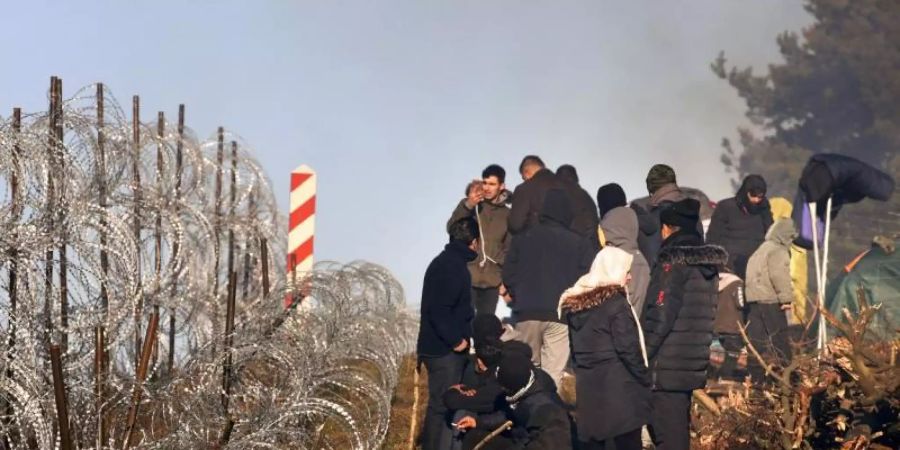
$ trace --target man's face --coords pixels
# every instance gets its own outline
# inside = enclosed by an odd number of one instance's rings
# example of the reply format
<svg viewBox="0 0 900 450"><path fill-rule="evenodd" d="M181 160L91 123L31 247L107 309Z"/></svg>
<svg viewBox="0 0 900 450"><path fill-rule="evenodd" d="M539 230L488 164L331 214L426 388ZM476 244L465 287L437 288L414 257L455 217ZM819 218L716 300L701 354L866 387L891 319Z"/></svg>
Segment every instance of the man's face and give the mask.
<svg viewBox="0 0 900 450"><path fill-rule="evenodd" d="M539 169L537 166L533 165L529 165L525 167L524 167L521 173L521 174L523 181L527 181L530 180Z"/></svg>
<svg viewBox="0 0 900 450"><path fill-rule="evenodd" d="M489 176L484 179L482 185L484 198L489 201L495 200L499 194L501 192L505 189L505 185L499 181L496 176Z"/></svg>
<svg viewBox="0 0 900 450"><path fill-rule="evenodd" d="M765 198L765 193L753 192L748 192L747 196L750 203L754 205L758 205L758 204L762 203Z"/></svg>

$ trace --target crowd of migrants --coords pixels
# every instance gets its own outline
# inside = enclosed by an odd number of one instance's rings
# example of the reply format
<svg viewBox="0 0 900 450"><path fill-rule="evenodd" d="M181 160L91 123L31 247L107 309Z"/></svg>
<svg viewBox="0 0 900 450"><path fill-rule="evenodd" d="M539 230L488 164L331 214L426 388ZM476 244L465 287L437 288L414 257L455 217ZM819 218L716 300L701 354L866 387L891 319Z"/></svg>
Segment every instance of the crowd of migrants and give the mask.
<svg viewBox="0 0 900 450"><path fill-rule="evenodd" d="M746 379L736 362L744 346L737 327L746 322L751 342L769 358L790 358L786 334L793 297L789 249L797 233L788 213L780 212L767 200L765 179L756 175L747 176L735 196L718 203L709 222L701 221L701 203L678 186L674 169L661 163L652 167L645 179L649 197L628 203L622 186L612 183L599 188L595 201L580 185L575 167L563 165L554 174L538 156L526 156L518 168L524 182L511 193L505 189L505 169L495 164L485 168L481 180L473 181L446 223L450 241L425 271L417 352L428 375L428 404L420 437L423 450L471 449L601 449L613 443L617 449L689 449L691 393L707 384L711 345L715 336L727 352L717 376L726 379ZM573 411L558 395L562 379L574 375L577 403ZM501 297L513 311L509 323L500 322L494 312ZM751 362L748 373L753 383L765 383L763 368Z"/></svg>

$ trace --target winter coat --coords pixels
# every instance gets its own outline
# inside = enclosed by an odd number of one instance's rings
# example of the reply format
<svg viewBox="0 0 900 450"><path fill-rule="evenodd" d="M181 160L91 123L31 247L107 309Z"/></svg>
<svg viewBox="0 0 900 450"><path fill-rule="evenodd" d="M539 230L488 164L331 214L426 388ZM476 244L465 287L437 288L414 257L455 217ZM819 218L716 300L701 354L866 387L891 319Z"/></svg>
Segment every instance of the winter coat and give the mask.
<svg viewBox="0 0 900 450"><path fill-rule="evenodd" d="M462 383L467 390L476 390L475 395L471 396L463 395L458 389L448 389L443 396L445 406L452 411L463 410L478 414L492 413L503 410L505 402L503 390L496 378L496 365L487 367L485 372L477 372L475 358L471 359L463 375Z"/></svg>
<svg viewBox="0 0 900 450"><path fill-rule="evenodd" d="M572 200L573 214L573 218L570 225L570 229L583 237L587 238L595 248L599 250L599 241L596 230L599 224L599 219L597 207L592 196L577 183L573 181L564 180L560 180Z"/></svg>
<svg viewBox="0 0 900 450"><path fill-rule="evenodd" d="M464 339L470 338L472 333L471 324L474 314L471 298L471 280L467 264L478 256L462 241L450 241L445 248L429 265L424 276L423 289L420 310L420 327L417 342L417 352L419 356L439 357L448 354Z"/></svg>
<svg viewBox="0 0 900 450"><path fill-rule="evenodd" d="M746 296L749 303L771 303L791 304L793 300L793 290L790 273L790 247L797 235L792 219L780 219L771 227L766 235L766 240L750 258L747 268L747 276Z"/></svg>
<svg viewBox="0 0 900 450"><path fill-rule="evenodd" d="M552 190L547 194L540 223L513 237L512 244L503 269L503 280L513 300L510 306L515 320L559 321L557 310L558 301L563 291L570 286L583 274L587 272L597 251L588 241L567 228L565 224L571 221L572 214L566 194L561 190Z"/></svg>
<svg viewBox="0 0 900 450"><path fill-rule="evenodd" d="M716 314L714 325L714 332L718 335L739 334L739 324L744 324L743 315L743 310L745 305L744 298L744 285L741 279L734 274L726 273L721 273L718 282L718 294Z"/></svg>
<svg viewBox="0 0 900 450"><path fill-rule="evenodd" d="M500 285L502 268L511 242L511 237L508 231L509 203L512 194L507 191L503 191L494 202L484 201L472 209L466 208L465 199L461 200L453 212L447 224L448 232L451 225L461 219L468 217L477 218L481 234L477 251L477 258L469 264L469 269L472 279L472 286L479 288L494 288Z"/></svg>
<svg viewBox="0 0 900 450"><path fill-rule="evenodd" d="M578 437L580 441L602 441L639 428L648 423L651 411L650 396L650 375L643 358L635 316L627 302L624 290L621 286L602 286L591 291L565 300L562 306L569 326L571 352L576 381Z"/></svg>
<svg viewBox="0 0 900 450"><path fill-rule="evenodd" d="M771 210L767 199L759 205L750 205L747 197L746 180L735 197L723 200L719 202L713 214L707 235L707 243L723 247L729 254L728 264L733 268L735 274L742 279L746 279L746 273L747 261L753 253L764 241L766 232L773 222Z"/></svg>
<svg viewBox="0 0 900 450"><path fill-rule="evenodd" d="M616 207L605 214L600 226L606 239L606 245L617 247L634 255L631 267L631 279L627 285L630 303L638 315L642 314L647 290L650 279L650 266L639 250L637 240L640 233L637 216L633 209L625 207Z"/></svg>
<svg viewBox="0 0 900 450"><path fill-rule="evenodd" d="M651 280L647 296L647 305L642 322L653 381L654 389L664 391L691 391L705 386L718 292L718 266L726 262L727 254L720 246L704 245L699 235L694 232L681 230L664 241L658 259L651 272Z"/></svg>
<svg viewBox="0 0 900 450"><path fill-rule="evenodd" d="M538 224L547 191L554 189L564 189L561 182L555 174L548 169L544 168L535 173L530 179L517 186L514 192L508 220L508 228L511 234L516 234L522 232L533 226ZM564 224L568 228L571 224L571 216L569 222Z"/></svg>
<svg viewBox="0 0 900 450"><path fill-rule="evenodd" d="M511 404L509 414L514 424L512 433L516 448L524 450L572 450L571 424L566 410L554 400L553 396L542 383L535 382L518 402Z"/></svg>
<svg viewBox="0 0 900 450"><path fill-rule="evenodd" d="M686 199L685 195L675 183L660 186L650 197L636 200L631 205L638 216L640 231L638 238L639 249L649 264L653 264L656 260L662 241L661 234L660 213L667 205Z"/></svg>

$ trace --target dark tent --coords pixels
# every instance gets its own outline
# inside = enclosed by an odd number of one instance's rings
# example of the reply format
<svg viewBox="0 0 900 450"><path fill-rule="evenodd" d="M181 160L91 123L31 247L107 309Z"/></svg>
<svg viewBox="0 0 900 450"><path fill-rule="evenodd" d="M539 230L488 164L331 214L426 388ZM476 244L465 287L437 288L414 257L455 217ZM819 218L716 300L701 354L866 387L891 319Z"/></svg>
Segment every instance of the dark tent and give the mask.
<svg viewBox="0 0 900 450"><path fill-rule="evenodd" d="M831 282L826 297L826 305L829 312L843 321L843 309L847 308L855 317L859 310L858 290L861 286L865 293L866 300L870 305L881 304L880 310L870 323L869 330L872 336L888 340L896 338L895 331L900 324L900 273L900 252L895 251L889 255L882 247L875 246L843 269L840 276ZM829 336L836 336L836 330L829 328Z"/></svg>

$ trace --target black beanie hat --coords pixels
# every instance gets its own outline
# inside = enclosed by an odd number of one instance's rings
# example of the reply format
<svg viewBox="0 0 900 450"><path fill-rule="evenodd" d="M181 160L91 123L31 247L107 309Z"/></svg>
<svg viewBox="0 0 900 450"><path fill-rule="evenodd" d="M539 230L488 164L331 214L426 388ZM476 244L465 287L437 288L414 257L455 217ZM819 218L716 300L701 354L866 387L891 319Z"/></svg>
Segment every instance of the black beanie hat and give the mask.
<svg viewBox="0 0 900 450"><path fill-rule="evenodd" d="M656 164L649 171L646 179L646 183L648 191L651 195L659 188L667 184L677 183L675 171L670 166L663 164Z"/></svg>
<svg viewBox="0 0 900 450"><path fill-rule="evenodd" d="M516 353L524 356L530 360L532 358L533 352L530 346L523 342L515 340L511 340L503 343L502 352L503 350L504 355L508 354L512 354Z"/></svg>
<svg viewBox="0 0 900 450"><path fill-rule="evenodd" d="M683 229L691 230L696 228L699 218L700 203L694 199L689 198L672 203L662 210L660 214L660 220L662 224L673 226L677 226Z"/></svg>
<svg viewBox="0 0 900 450"><path fill-rule="evenodd" d="M527 385L532 375L533 365L530 359L519 353L504 353L500 361L497 371L497 379L499 384L508 392L517 392Z"/></svg>
<svg viewBox="0 0 900 450"><path fill-rule="evenodd" d="M475 351L476 357L482 361L486 367L495 367L500 362L502 355L502 344L499 340L493 339L488 339L476 344Z"/></svg>
<svg viewBox="0 0 900 450"><path fill-rule="evenodd" d="M627 206L627 202L626 195L622 187L616 183L612 183L599 187L596 198L599 212L601 218L609 211L617 207Z"/></svg>
<svg viewBox="0 0 900 450"><path fill-rule="evenodd" d="M503 327L499 319L493 314L477 314L473 321L473 337L476 348L480 342L490 339L499 339L504 331Z"/></svg>

